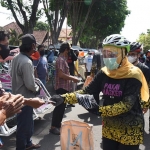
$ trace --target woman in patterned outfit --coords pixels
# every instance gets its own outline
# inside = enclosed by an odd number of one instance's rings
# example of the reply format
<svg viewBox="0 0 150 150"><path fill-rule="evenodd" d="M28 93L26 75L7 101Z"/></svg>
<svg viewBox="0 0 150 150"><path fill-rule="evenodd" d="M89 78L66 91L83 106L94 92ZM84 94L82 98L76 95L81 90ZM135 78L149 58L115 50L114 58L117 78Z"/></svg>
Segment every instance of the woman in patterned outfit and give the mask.
<svg viewBox="0 0 150 150"><path fill-rule="evenodd" d="M93 81L83 90L77 91L73 93L65 94L60 96L54 96L52 99L56 101L60 100L65 103L73 104L77 102L81 104L81 99L84 106L83 99L85 103L87 100L87 95L85 100L83 95L88 94L93 95L102 92L104 101L103 105L98 108L103 120L102 134L103 140L103 150L138 150L141 143L143 143L144 124L144 120L141 106L140 101L148 102L149 92L147 84L144 76L140 69L134 66L129 62L127 58L127 54L130 49L129 41L121 35L115 34L116 35L111 35L105 38L103 42L103 58L105 66L101 70L95 77Z"/></svg>

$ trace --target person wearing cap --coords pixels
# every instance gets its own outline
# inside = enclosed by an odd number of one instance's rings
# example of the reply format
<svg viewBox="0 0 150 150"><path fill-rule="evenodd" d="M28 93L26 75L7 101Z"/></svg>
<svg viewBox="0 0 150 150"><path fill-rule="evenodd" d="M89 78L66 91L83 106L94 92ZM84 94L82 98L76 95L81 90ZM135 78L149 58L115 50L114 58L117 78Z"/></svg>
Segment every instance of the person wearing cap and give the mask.
<svg viewBox="0 0 150 150"><path fill-rule="evenodd" d="M36 50L36 41L35 37L31 34L27 34L21 37L20 53L13 59L12 64L11 72L12 82L12 93L15 94L20 94L24 96L25 98L33 100L40 91L40 86L35 83L34 73L34 69L31 57L30 57ZM31 137L33 133L34 124L33 119L33 108L29 106L25 106L22 108L22 112L17 115L17 124L16 143L16 150L35 149L40 148L40 145L36 144L36 145L32 143Z"/></svg>
<svg viewBox="0 0 150 150"><path fill-rule="evenodd" d="M57 94L64 94L68 92L69 92L70 88L70 83L68 82L72 81L76 83L79 81L76 77L70 75L69 71L69 67L67 62L68 56L68 54L70 50L70 46L67 42L63 42L61 46L59 52L60 52L59 56L56 61L56 75L55 79L56 79L55 89ZM62 103L61 105L55 107L53 113L51 127L49 131L49 132L53 134L60 135L60 129L62 120L65 110L66 104Z"/></svg>
<svg viewBox="0 0 150 150"><path fill-rule="evenodd" d="M1 59L5 60L10 54L10 50L8 45L9 43L9 37L8 33L4 31L0 31L0 50L1 48L0 53L0 59ZM31 99L24 99L24 105L28 105L34 108L37 108L43 104L43 101L42 100L37 98L38 99L32 99L32 102ZM0 89L2 89L2 90L4 92L0 92L1 94L4 93L9 95L12 101L13 101L13 98L15 102L16 100L16 98L14 97L17 97L19 100L19 96L17 95L15 96L15 95L5 92L4 89L3 90L2 88L1 81L0 84ZM15 114L13 113L17 111L14 110L13 109L12 114L6 115L11 116ZM10 113L11 113L10 109L9 112ZM19 102L15 104L17 104L20 102L18 101ZM4 101L4 96L3 99ZM1 126L1 121L0 124ZM9 100L8 98L7 100ZM21 98L21 95L20 96Z"/></svg>
<svg viewBox="0 0 150 150"><path fill-rule="evenodd" d="M45 55L44 45L39 45L38 48L38 53L40 54L40 58L37 60L33 60L33 62L35 69L35 77L40 79L44 86L46 86L46 80L50 79L49 78L47 68L48 68L48 64L47 59L44 55Z"/></svg>
<svg viewBox="0 0 150 150"><path fill-rule="evenodd" d="M54 95L51 99L57 102L61 103L68 103L73 104L78 103L85 107L89 106L91 108L92 101L90 101L90 96L88 99L88 96L98 93L103 92L103 106L98 106L92 107L99 109L99 114L102 118L103 123L102 126L102 134L103 150L139 150L139 145L143 143L144 137L144 119L143 114L140 103L142 99L142 101L148 102L149 96L149 89L145 78L141 70L137 67L132 64L128 61L127 54L130 50L130 42L123 36L119 34L114 34L107 37L103 40L103 49L102 51L103 55L103 59L105 66L97 74L91 83L83 90L77 91L73 93L68 93L60 95Z"/></svg>
<svg viewBox="0 0 150 150"><path fill-rule="evenodd" d="M85 58L84 61L86 73L85 71L85 78L90 75L90 73L92 65L93 56L92 53L93 55L92 50L91 52L89 49L88 54Z"/></svg>

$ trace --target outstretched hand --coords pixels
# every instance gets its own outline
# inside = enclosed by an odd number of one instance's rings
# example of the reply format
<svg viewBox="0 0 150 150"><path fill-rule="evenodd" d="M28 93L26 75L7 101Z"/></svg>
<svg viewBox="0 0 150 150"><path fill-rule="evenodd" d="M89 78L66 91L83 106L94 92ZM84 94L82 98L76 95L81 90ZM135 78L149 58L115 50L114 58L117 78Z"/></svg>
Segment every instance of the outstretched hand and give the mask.
<svg viewBox="0 0 150 150"><path fill-rule="evenodd" d="M34 108L37 108L43 105L44 103L45 105L45 101L37 97L30 99L25 99L25 103L23 104L30 106Z"/></svg>

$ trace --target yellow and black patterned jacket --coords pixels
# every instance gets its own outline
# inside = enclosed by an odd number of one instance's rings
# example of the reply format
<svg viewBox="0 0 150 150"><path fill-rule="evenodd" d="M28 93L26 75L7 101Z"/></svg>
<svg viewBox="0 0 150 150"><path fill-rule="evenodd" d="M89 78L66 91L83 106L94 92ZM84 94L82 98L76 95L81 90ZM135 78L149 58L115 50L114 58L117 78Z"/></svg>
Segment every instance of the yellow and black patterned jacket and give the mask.
<svg viewBox="0 0 150 150"><path fill-rule="evenodd" d="M137 145L143 143L144 121L142 110L140 103L140 99L139 94L140 94L141 82L134 78L122 79L113 79L107 76L101 71L95 76L94 80L84 89L86 90L76 91L79 93L84 94L84 93L93 95L102 92L104 101L103 106L99 106L99 110L103 119L103 121L102 136L119 142L126 145ZM73 104L78 102L75 93L69 93L71 94L67 94L61 95L66 98L65 99L65 103L68 103Z"/></svg>

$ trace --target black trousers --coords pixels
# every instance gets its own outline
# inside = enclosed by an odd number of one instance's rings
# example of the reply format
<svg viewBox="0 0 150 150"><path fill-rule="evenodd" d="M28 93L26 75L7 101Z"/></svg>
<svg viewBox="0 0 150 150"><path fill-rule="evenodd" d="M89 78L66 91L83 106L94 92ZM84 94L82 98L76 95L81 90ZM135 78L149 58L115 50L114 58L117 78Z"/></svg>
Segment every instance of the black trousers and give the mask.
<svg viewBox="0 0 150 150"><path fill-rule="evenodd" d="M60 104L61 105L55 107L53 113L52 119L52 123L51 126L59 128L61 127L61 124L63 117L65 111L66 105L67 104L64 103ZM65 94L69 92L61 88L56 90L56 94Z"/></svg>
<svg viewBox="0 0 150 150"><path fill-rule="evenodd" d="M125 145L120 143L113 140L111 140L107 138L103 137L103 150L139 150L139 145Z"/></svg>

